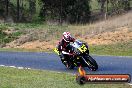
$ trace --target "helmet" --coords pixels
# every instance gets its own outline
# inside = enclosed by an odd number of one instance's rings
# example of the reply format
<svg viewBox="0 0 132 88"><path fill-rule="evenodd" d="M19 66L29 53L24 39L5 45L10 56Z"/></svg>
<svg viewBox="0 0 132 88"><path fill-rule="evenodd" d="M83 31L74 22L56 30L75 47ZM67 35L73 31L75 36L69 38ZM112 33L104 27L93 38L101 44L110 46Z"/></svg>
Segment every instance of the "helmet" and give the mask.
<svg viewBox="0 0 132 88"><path fill-rule="evenodd" d="M66 42L70 42L71 36L70 32L64 32L63 34L63 38Z"/></svg>

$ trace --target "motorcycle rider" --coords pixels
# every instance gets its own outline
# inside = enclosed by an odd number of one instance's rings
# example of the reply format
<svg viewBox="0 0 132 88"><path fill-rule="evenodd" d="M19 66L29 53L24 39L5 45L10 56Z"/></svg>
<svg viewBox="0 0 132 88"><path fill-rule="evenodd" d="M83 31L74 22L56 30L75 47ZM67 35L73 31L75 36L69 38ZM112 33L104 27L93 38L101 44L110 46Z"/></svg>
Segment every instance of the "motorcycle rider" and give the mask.
<svg viewBox="0 0 132 88"><path fill-rule="evenodd" d="M63 64L67 67L69 67L68 60L71 56L74 56L74 54L71 49L70 42L74 42L75 40L76 39L72 37L70 32L64 32L61 40L58 45L59 54L61 55L59 55ZM65 53L65 54L64 55L64 53Z"/></svg>

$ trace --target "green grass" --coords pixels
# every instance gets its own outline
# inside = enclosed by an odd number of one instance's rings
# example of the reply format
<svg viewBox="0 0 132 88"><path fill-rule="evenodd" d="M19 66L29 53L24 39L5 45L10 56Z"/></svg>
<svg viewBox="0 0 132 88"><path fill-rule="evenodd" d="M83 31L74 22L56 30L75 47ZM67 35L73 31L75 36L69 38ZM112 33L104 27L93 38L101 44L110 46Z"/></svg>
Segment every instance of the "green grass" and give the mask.
<svg viewBox="0 0 132 88"><path fill-rule="evenodd" d="M43 38L43 36L45 40L45 37L52 37L53 39L53 36L57 37L60 35L58 34L53 34L55 33L62 32L66 30L68 28L66 26L54 25L49 25L44 23L38 22L34 22L36 23L11 23L13 24L5 23L6 24L2 23L0 25L0 30L2 33L2 30L12 29L12 28L18 31L18 32L11 34L14 36L20 36L21 33L27 34L31 34L32 38L34 39L35 37L35 39L39 37L39 38ZM8 35L4 35L3 33L1 34L0 35L1 36L6 37ZM36 32L40 34L38 34L36 36ZM0 38L4 39L2 37Z"/></svg>
<svg viewBox="0 0 132 88"><path fill-rule="evenodd" d="M130 42L120 43L108 45L104 45L92 46L91 45L89 46L90 52L90 54L104 55L108 55L121 56L132 56L132 41L128 41ZM0 48L0 51L15 51L20 52L18 51L23 52L52 52L52 48L51 50L46 50L32 49L25 49L11 48L6 48L8 49L4 48Z"/></svg>
<svg viewBox="0 0 132 88"><path fill-rule="evenodd" d="M75 76L67 73L59 73L51 71L41 70L30 70L24 69L26 70L12 68L2 67L0 67L0 88L129 88L131 87L127 84L90 84L80 85L76 83Z"/></svg>
<svg viewBox="0 0 132 88"><path fill-rule="evenodd" d="M33 23L11 23L13 24L5 23L6 24L2 23L0 25L0 30L2 30L0 33L1 33L0 36L3 36L1 37L0 38L2 43L3 42L8 43L7 39L8 40L11 41L18 37L22 34L26 34L24 35L28 34L32 41L38 39L44 41L42 40L47 40L56 39L60 38L62 33L67 30L68 30L68 29L67 25L62 25L64 26L58 25L52 25L40 22L37 22ZM4 30L8 30L6 29L13 29L17 31L17 32L14 33L10 35L5 35L1 32ZM10 38L12 39L9 39Z"/></svg>
<svg viewBox="0 0 132 88"><path fill-rule="evenodd" d="M16 31L10 34L5 33L7 32L3 32L9 29L9 27L12 27L8 25L10 24L0 24L0 45L3 44L9 43L10 42L16 39L21 35L24 33L16 28L14 28L14 31Z"/></svg>
<svg viewBox="0 0 132 88"><path fill-rule="evenodd" d="M128 41L130 42L117 43L117 44L106 45L92 46L90 47L90 51L92 54L105 55L109 55L122 56L132 56L132 41Z"/></svg>
<svg viewBox="0 0 132 88"><path fill-rule="evenodd" d="M49 30L52 31L50 30L54 31L58 31L56 30L60 31L62 29L63 30L67 30L65 29L69 27L66 25L62 25L52 24L48 24L41 21L39 22L35 21L37 22L27 23L0 23L0 30L6 30L4 29L12 28L16 30L22 30L26 29L26 30L30 29L39 30L37 29L42 30L40 29L45 30Z"/></svg>
<svg viewBox="0 0 132 88"><path fill-rule="evenodd" d="M12 41L18 37L23 34L23 32L26 34L32 34L30 35L32 39L31 39L32 41L36 39L44 41L46 41L59 40L62 35L63 32L65 31L69 31L74 35L78 33L82 34L80 35L85 35L91 30L88 30L89 28L89 26L80 26L75 27L71 28L73 27L66 25L61 26L59 25L50 25L43 23L39 22L41 23L19 23L7 24L9 23L3 24L5 23L1 24L0 25L0 31L7 30L5 29L11 28L16 29L14 30L18 31L10 35L7 35L1 32L0 37L0 41L1 43L5 42L3 43L7 43L11 41ZM132 56L132 41L129 41L125 43L123 42L115 44L106 45L90 46L90 53L92 54L105 55L126 56ZM24 49L13 49L15 48L6 49L0 48L0 51L29 51L31 52L40 51L40 50L36 50L34 49L30 50ZM80 30L83 31L80 29L83 29L84 30L84 34L83 32L79 32ZM49 52L48 50L42 50L41 51L45 52L43 51L47 51ZM34 32L33 33L33 34L30 33ZM87 29L85 28L87 27ZM95 30L96 32L96 29Z"/></svg>
<svg viewBox="0 0 132 88"><path fill-rule="evenodd" d="M4 51L7 52L5 51L16 52L52 52L52 50L46 50L34 49L28 49L16 48L0 48L0 51Z"/></svg>
<svg viewBox="0 0 132 88"><path fill-rule="evenodd" d="M106 45L101 45L95 46L93 45L94 46L91 45L89 46L90 54L104 55L108 55L121 56L132 56L132 41L128 41L130 42L123 42L114 44ZM44 50L34 49L23 49L11 48L5 49L7 48L0 48L0 51L15 51L19 52L17 51L26 52L52 52L52 49L48 50Z"/></svg>
<svg viewBox="0 0 132 88"><path fill-rule="evenodd" d="M19 30L22 29L20 30L25 29L32 29L41 28L49 26L44 24L45 23L39 22L35 22L33 23L1 23L0 25L0 29L8 29L6 28L11 27L17 30Z"/></svg>

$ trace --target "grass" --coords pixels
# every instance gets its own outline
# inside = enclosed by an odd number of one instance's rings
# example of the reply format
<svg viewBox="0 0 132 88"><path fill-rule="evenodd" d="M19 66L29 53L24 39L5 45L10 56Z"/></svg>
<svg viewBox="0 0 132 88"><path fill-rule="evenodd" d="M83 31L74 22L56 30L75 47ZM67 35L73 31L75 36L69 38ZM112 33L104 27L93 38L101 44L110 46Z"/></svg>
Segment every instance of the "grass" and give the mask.
<svg viewBox="0 0 132 88"><path fill-rule="evenodd" d="M75 76L67 73L59 73L51 71L41 70L31 70L25 69L25 70L13 68L1 67L0 68L0 88L132 88L127 84L90 84L80 85L76 83Z"/></svg>
<svg viewBox="0 0 132 88"><path fill-rule="evenodd" d="M100 45L96 46L92 45L94 46L91 45L89 46L90 54L104 55L108 55L121 56L132 56L132 41L130 41L128 42L119 43L108 45ZM26 49L12 48L6 48L8 49L4 48L0 48L0 51L15 51L20 52L18 51L23 52L52 52L52 48L51 50L46 50L32 49Z"/></svg>
<svg viewBox="0 0 132 88"><path fill-rule="evenodd" d="M120 30L118 28L122 27L126 27L124 26L131 28L132 26L132 19L131 21L132 16L132 12L130 12L126 14L125 15L119 16L116 18L111 19L95 23L91 24L83 25L70 25L64 24L61 26L62 25L53 24L55 23L51 24L53 23L48 24L41 22L25 23L17 23L7 24L9 23L5 24L0 24L0 30L1 28L3 29L11 27L17 30L22 30L27 31L25 32L29 34L36 30L40 31L38 35L35 34L37 33L33 33L37 36L31 36L34 37L38 36L40 38L44 38L41 40L44 40L47 36L50 39L56 39L60 38L62 33L65 31L70 31L73 35L77 35L84 36L92 34L97 34L105 32ZM41 32L42 30L46 32L45 33ZM43 37L44 35L45 37ZM42 36L39 36L40 35Z"/></svg>
<svg viewBox="0 0 132 88"><path fill-rule="evenodd" d="M132 56L132 41L130 41L128 42L118 43L109 45L105 45L93 46L90 47L90 51L92 54L105 55L109 55L122 56Z"/></svg>
<svg viewBox="0 0 132 88"><path fill-rule="evenodd" d="M3 43L3 45L12 41L16 39L21 35L24 33L19 30L15 28L13 28L14 32L10 33L9 34L5 32L6 30L11 29L7 27L10 27L6 24L0 24L0 45L2 45Z"/></svg>
<svg viewBox="0 0 132 88"><path fill-rule="evenodd" d="M59 25L53 23L47 24L42 22L28 23L11 23L13 24L5 23L1 23L0 25L0 29L1 31L12 28L16 30L16 32L10 35L7 35L3 33L0 34L0 38L2 42L7 42L5 43L12 41L20 36L21 34L28 35L30 39L27 40L28 42L36 40L44 41L49 42L49 41L54 43L55 42L51 40L59 40L61 37L63 32L66 31L70 31L76 39L76 34L78 38L83 38L86 36L95 35L107 32L112 32L120 30L124 27L128 28L129 32L131 32L132 24L132 19L131 21L132 15L132 13L130 12L126 14L118 17L118 18L111 19L95 23L91 24L81 25L69 25L65 24ZM130 41L126 42L128 43L123 43L123 42L115 44L106 45L90 46L90 50L92 54L110 55L119 55L123 56L127 55L132 56L131 51L132 53L132 42ZM0 50L8 51L40 51L38 50L32 50L14 49L13 48L7 49L3 49L1 48ZM44 50L42 51L46 51L48 50Z"/></svg>
<svg viewBox="0 0 132 88"><path fill-rule="evenodd" d="M31 23L0 23L0 29L7 29L8 27L12 27L17 30L23 29L21 30L26 29L30 29L43 28L44 26L44 28L48 26L41 22L33 22Z"/></svg>
<svg viewBox="0 0 132 88"><path fill-rule="evenodd" d="M38 39L44 41L45 41L59 40L61 36L64 31L69 31L74 35L79 34L80 37L82 37L88 34L92 31L94 31L94 33L101 33L95 28L94 30L94 28L90 30L90 27L94 25L83 25L85 26L77 25L71 25L69 26L65 25L61 26L57 25L49 25L41 23L17 23L13 24L0 24L0 28L1 30L5 30L11 28L13 28L17 31L9 35L3 34L5 33L0 34L1 37L0 38L2 42L6 42L6 43L11 41L15 39L21 35L23 31L23 33L29 34L29 37L30 35L32 39L29 40L33 40ZM128 56L132 56L132 41L127 41L129 42L123 42L115 44L107 45L90 46L90 53L92 54L105 55ZM38 50L34 49L24 49L10 48L6 49L2 48L0 48L0 51L26 51L33 52L40 51L38 48ZM50 52L52 51L45 50L41 50L42 53L43 52L47 51ZM110 29L103 29L101 31L107 30L105 31L112 30ZM96 24L95 24L96 26L93 27L99 26ZM106 26L105 24L107 23L104 23L105 26ZM131 14L127 15L130 16L130 15ZM128 22L131 23L131 22L132 21ZM106 27L102 27L105 28L107 28ZM112 32L114 30L113 28ZM113 21L108 21L111 22ZM125 23L127 23L126 21ZM102 25L103 26L103 22Z"/></svg>
<svg viewBox="0 0 132 88"><path fill-rule="evenodd" d="M20 36L21 34L28 35L31 39L28 40L33 40L31 41L38 39L42 41L45 40L57 39L60 38L61 34L65 31L69 29L67 27L66 25L62 26L58 25L47 24L40 22L39 23L35 22L36 23L11 23L13 24L7 23L1 23L0 26L0 31L1 29L0 34L1 32L0 36L1 36L3 37L0 37L1 41L1 42L8 43L8 41L7 42L3 40L10 40L7 38L9 37L11 38L10 41L11 41ZM2 32L5 30L9 30L7 29L12 29L18 31L10 35L7 35Z"/></svg>
<svg viewBox="0 0 132 88"><path fill-rule="evenodd" d="M52 50L46 50L34 49L28 49L16 48L0 48L0 51L4 51L7 52L5 51L16 52L52 52Z"/></svg>

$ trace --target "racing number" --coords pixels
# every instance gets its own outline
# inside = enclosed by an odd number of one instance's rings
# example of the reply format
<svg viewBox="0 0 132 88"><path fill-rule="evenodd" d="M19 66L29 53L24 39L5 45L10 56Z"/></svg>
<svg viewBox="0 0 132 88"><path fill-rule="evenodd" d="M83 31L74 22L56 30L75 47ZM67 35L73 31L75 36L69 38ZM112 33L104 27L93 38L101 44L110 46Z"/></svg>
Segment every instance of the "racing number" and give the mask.
<svg viewBox="0 0 132 88"><path fill-rule="evenodd" d="M87 49L85 45L83 44L79 49L82 53L86 51Z"/></svg>

